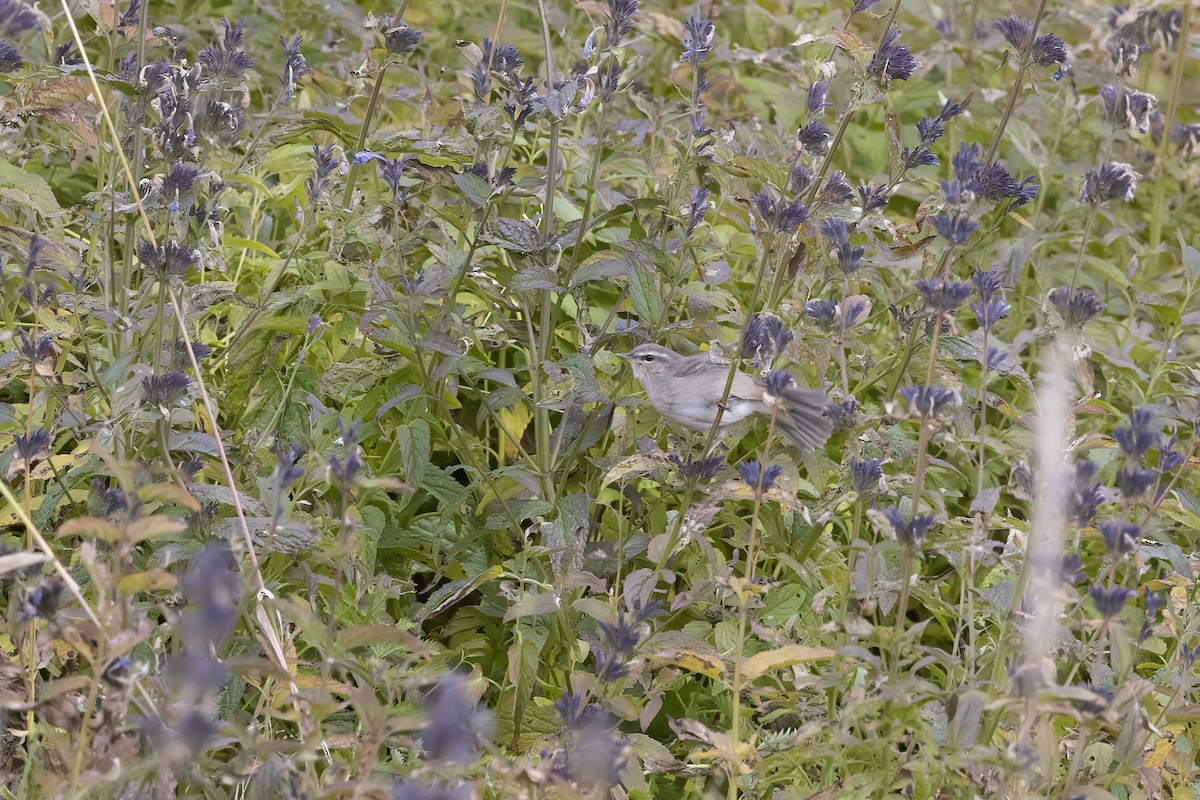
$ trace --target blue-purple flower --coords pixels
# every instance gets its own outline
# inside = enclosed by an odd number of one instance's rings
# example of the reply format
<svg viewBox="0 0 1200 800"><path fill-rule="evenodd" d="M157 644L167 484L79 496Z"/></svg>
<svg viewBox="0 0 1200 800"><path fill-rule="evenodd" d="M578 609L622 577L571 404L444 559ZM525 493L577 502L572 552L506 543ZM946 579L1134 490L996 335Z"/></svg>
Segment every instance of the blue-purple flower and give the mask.
<svg viewBox="0 0 1200 800"><path fill-rule="evenodd" d="M738 465L739 474L748 486L757 491L761 487L761 491L765 492L771 489L782 472L782 465L769 465L764 468L759 460L747 460Z"/></svg>
<svg viewBox="0 0 1200 800"><path fill-rule="evenodd" d="M900 32L898 28L892 28L886 35L878 51L874 53L867 67L867 73L873 77L881 79L885 76L892 80L908 80L920 64L913 56L909 47L898 43Z"/></svg>

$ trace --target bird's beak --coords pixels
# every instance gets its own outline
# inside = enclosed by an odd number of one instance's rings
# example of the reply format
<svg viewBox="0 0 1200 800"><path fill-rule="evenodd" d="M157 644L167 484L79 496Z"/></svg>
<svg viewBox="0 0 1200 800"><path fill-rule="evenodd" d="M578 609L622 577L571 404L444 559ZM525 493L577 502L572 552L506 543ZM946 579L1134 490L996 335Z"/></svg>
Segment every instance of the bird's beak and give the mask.
<svg viewBox="0 0 1200 800"><path fill-rule="evenodd" d="M632 353L627 352L623 353L619 352L612 353L620 358L627 359L632 359Z"/></svg>

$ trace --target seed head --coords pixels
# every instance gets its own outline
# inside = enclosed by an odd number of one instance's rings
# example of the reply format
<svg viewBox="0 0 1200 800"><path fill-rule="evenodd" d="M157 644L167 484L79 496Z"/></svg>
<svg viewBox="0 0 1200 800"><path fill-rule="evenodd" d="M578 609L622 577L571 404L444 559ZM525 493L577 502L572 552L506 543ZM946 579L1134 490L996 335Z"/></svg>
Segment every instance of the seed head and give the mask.
<svg viewBox="0 0 1200 800"><path fill-rule="evenodd" d="M946 239L951 246L960 246L966 243L972 233L980 226L963 213L953 214L940 214L932 215L929 219L939 236Z"/></svg>
<svg viewBox="0 0 1200 800"><path fill-rule="evenodd" d="M181 277L186 275L189 270L199 262L200 254L198 250L190 249L176 242L170 241L164 244L154 245L147 241L138 243L136 250L138 259L143 268L152 272L161 280L171 277Z"/></svg>
<svg viewBox="0 0 1200 800"><path fill-rule="evenodd" d="M771 397L776 398L782 398L786 392L795 382L791 374L784 370L774 370L764 377L763 382L765 393Z"/></svg>
<svg viewBox="0 0 1200 800"><path fill-rule="evenodd" d="M834 251L836 255L839 268L845 276L849 277L857 273L861 265L862 258L865 253L865 247L855 247L850 245L848 226L844 219L836 217L830 217L823 220L820 225L820 231Z"/></svg>
<svg viewBox="0 0 1200 800"><path fill-rule="evenodd" d="M290 43L281 35L279 40L284 52L284 67L282 75L282 91L276 107L282 106L293 97L301 78L308 74L309 70L305 57L300 53L302 35L296 35Z"/></svg>
<svg viewBox="0 0 1200 800"><path fill-rule="evenodd" d="M27 464L37 460L49 457L52 439L48 431L41 428L35 428L28 434L18 434L13 437L13 442L17 458Z"/></svg>
<svg viewBox="0 0 1200 800"><path fill-rule="evenodd" d="M25 32L29 30L42 28L42 19L33 9L20 0L0 0L0 38L11 38L15 39Z"/></svg>
<svg viewBox="0 0 1200 800"><path fill-rule="evenodd" d="M756 315L749 323L740 348L740 353L743 358L751 359L757 365L770 363L780 356L788 345L792 342L794 336L779 317L768 312Z"/></svg>
<svg viewBox="0 0 1200 800"><path fill-rule="evenodd" d="M831 420L835 431L848 431L853 430L857 423L857 402L855 398L850 397L843 401L828 403L822 409L822 415Z"/></svg>
<svg viewBox="0 0 1200 800"><path fill-rule="evenodd" d="M886 186L882 186L876 187L873 183L857 186L857 191L862 209L864 215L886 207L889 201L888 190Z"/></svg>
<svg viewBox="0 0 1200 800"><path fill-rule="evenodd" d="M927 309L938 315L953 314L970 297L972 290L970 284L951 280L935 279L922 279L917 281L916 287L922 298Z"/></svg>
<svg viewBox="0 0 1200 800"><path fill-rule="evenodd" d="M1090 290L1079 288L1072 291L1066 287L1059 287L1049 292L1049 300L1061 317L1066 327L1081 327L1093 317L1105 309L1105 304L1099 301Z"/></svg>
<svg viewBox="0 0 1200 800"><path fill-rule="evenodd" d="M608 0L608 13L604 26L608 47L613 48L618 46L631 29L633 20L638 12L638 0Z"/></svg>
<svg viewBox="0 0 1200 800"><path fill-rule="evenodd" d="M677 453L673 452L668 454L668 458L675 466L677 471L682 478L696 480L713 480L724 465L724 457L719 454L703 458L696 459L690 452L682 456Z"/></svg>
<svg viewBox="0 0 1200 800"><path fill-rule="evenodd" d="M1097 205L1122 197L1127 203L1133 200L1140 175L1128 163L1110 162L1095 170L1087 172L1081 182L1080 193L1080 201Z"/></svg>
<svg viewBox="0 0 1200 800"><path fill-rule="evenodd" d="M1031 22L1015 15L1010 15L993 23L993 27L1000 32L1012 47L1018 50L1024 49L1031 35L1033 27Z"/></svg>
<svg viewBox="0 0 1200 800"><path fill-rule="evenodd" d="M1117 474L1116 484L1118 489L1128 502L1137 499L1145 494L1154 483L1158 476L1156 471L1149 469L1143 469L1127 462Z"/></svg>
<svg viewBox="0 0 1200 800"><path fill-rule="evenodd" d="M832 105L826 101L828 90L828 84L824 81L815 81L810 87L807 96L807 115L809 119L823 115L826 108Z"/></svg>
<svg viewBox="0 0 1200 800"><path fill-rule="evenodd" d="M1149 48L1149 44L1136 42L1124 35L1118 35L1111 38L1106 47L1110 57L1110 61L1117 75L1121 77L1128 78L1135 76L1139 59Z"/></svg>
<svg viewBox="0 0 1200 800"><path fill-rule="evenodd" d="M410 27L401 23L392 15L388 14L380 20L378 29L383 32L385 43L385 48L389 55L398 56L406 55L416 49L422 37L422 31Z"/></svg>
<svg viewBox="0 0 1200 800"><path fill-rule="evenodd" d="M177 404L187 396L191 381L188 375L180 370L171 370L160 375L150 376L142 379L143 397L143 405L152 408L169 408Z"/></svg>
<svg viewBox="0 0 1200 800"><path fill-rule="evenodd" d="M830 128L822 122L814 120L798 130L797 141L802 150L816 154L824 153L827 149L832 135Z"/></svg>
<svg viewBox="0 0 1200 800"><path fill-rule="evenodd" d="M1069 52L1063 40L1058 36L1052 33L1038 35L1035 41L1031 53L1033 61L1042 67L1056 67L1060 70L1056 75L1056 79L1061 79L1062 75L1069 71L1071 61Z"/></svg>

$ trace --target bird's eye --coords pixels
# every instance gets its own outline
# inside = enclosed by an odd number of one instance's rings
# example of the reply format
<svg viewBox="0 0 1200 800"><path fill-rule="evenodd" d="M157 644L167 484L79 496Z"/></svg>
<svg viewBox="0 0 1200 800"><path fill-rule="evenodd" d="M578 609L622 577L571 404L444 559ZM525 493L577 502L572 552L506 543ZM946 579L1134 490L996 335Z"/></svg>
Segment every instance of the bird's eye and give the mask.
<svg viewBox="0 0 1200 800"><path fill-rule="evenodd" d="M649 354L643 356L643 360L646 362L651 362L654 360L654 356Z"/></svg>

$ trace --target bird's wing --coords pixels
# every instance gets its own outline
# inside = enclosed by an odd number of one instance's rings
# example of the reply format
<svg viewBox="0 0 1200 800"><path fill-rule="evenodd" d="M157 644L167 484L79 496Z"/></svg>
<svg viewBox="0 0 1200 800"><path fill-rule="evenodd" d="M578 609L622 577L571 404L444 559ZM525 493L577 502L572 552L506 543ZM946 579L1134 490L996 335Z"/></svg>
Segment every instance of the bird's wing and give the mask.
<svg viewBox="0 0 1200 800"><path fill-rule="evenodd" d="M764 407L764 394L761 382L746 373L739 371L735 376L730 392L729 399L731 403L736 400L751 403L755 408L755 413L760 413L760 409Z"/></svg>
<svg viewBox="0 0 1200 800"><path fill-rule="evenodd" d="M726 379L728 366L713 362L708 353L700 353L695 355L676 359L671 366L671 372L674 377L686 377L701 374L710 373L714 376L719 375L721 380Z"/></svg>

